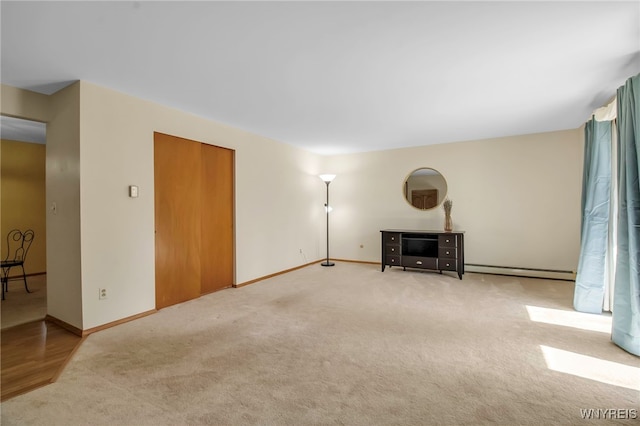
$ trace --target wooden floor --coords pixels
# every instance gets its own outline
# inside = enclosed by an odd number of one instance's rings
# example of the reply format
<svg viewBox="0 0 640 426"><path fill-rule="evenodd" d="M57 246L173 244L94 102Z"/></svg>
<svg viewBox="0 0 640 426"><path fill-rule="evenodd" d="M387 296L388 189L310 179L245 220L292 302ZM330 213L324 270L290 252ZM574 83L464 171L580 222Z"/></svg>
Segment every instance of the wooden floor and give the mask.
<svg viewBox="0 0 640 426"><path fill-rule="evenodd" d="M1 330L1 394L0 401L4 401L9 398L48 384L55 380L57 376L81 342L81 338L55 324L41 320Z"/></svg>

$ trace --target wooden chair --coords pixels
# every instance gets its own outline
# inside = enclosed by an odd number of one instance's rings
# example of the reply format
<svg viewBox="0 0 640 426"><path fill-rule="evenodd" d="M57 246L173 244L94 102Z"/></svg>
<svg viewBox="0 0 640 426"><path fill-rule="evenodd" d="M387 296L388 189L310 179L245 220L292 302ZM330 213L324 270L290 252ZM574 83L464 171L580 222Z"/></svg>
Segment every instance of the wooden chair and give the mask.
<svg viewBox="0 0 640 426"><path fill-rule="evenodd" d="M11 279L18 279L21 277L9 277L10 269L19 266L22 270L22 279L24 280L25 290L30 293L27 283L26 275L24 267L24 263L30 247L34 238L34 234L33 230L28 230L22 233L19 229L14 229L7 234L7 250L5 258L0 265L2 272L0 284L2 288L2 300L5 300L5 292L8 292L8 281Z"/></svg>

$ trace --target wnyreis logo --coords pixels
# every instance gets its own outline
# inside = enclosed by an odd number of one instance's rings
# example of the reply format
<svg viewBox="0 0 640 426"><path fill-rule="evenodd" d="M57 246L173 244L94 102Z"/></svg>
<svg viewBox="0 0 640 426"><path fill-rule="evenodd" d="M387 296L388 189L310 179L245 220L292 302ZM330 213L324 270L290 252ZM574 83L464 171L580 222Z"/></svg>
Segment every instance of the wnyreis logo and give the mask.
<svg viewBox="0 0 640 426"><path fill-rule="evenodd" d="M589 420L609 420L618 419L622 420L627 419L638 419L638 409L618 409L610 408L608 409L580 409L580 414L582 419Z"/></svg>

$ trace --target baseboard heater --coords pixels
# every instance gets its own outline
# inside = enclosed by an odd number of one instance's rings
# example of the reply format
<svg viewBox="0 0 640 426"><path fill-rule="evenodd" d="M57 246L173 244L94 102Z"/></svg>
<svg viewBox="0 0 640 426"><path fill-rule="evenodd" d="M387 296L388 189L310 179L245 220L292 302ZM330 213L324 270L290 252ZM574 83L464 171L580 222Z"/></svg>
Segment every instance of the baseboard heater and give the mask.
<svg viewBox="0 0 640 426"><path fill-rule="evenodd" d="M576 277L576 273L573 271L569 271L549 269L526 268L522 267L497 266L493 265L471 264L465 263L465 272L471 272L486 273L491 274L521 276L525 277L542 278L564 280L574 281Z"/></svg>

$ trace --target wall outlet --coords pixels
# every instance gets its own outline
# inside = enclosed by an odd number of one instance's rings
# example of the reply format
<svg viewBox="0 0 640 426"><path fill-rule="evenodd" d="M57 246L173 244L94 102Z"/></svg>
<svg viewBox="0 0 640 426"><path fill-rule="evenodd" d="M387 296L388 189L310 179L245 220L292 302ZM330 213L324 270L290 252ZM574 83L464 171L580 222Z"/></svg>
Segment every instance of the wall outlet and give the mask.
<svg viewBox="0 0 640 426"><path fill-rule="evenodd" d="M100 288L99 291L99 300L102 300L107 299L107 289L105 288Z"/></svg>

